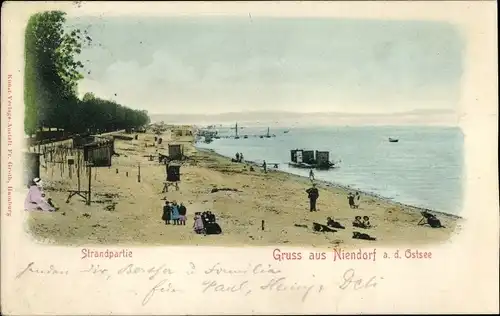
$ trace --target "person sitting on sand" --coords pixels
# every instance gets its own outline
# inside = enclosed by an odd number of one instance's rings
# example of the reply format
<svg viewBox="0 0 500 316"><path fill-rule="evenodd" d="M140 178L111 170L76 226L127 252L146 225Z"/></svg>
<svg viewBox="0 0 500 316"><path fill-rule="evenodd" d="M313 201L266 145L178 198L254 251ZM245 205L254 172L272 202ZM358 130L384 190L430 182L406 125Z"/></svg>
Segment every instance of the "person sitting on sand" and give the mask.
<svg viewBox="0 0 500 316"><path fill-rule="evenodd" d="M347 197L350 208L354 208L354 195L351 193L349 193Z"/></svg>
<svg viewBox="0 0 500 316"><path fill-rule="evenodd" d="M426 211L421 212L421 213L423 217L422 218L418 223L418 225L423 225L427 224L433 228L445 228L441 223L439 219L434 215Z"/></svg>
<svg viewBox="0 0 500 316"><path fill-rule="evenodd" d="M208 222L211 223L215 223L216 221L216 219L215 214L214 214L210 211L208 211L207 214Z"/></svg>
<svg viewBox="0 0 500 316"><path fill-rule="evenodd" d="M352 224L354 227L365 228L361 220L361 216L355 216L355 218Z"/></svg>
<svg viewBox="0 0 500 316"><path fill-rule="evenodd" d="M317 232L336 232L336 230L334 230L325 225L320 224L315 222L313 222L313 230Z"/></svg>
<svg viewBox="0 0 500 316"><path fill-rule="evenodd" d="M173 225L178 225L179 223L180 216L179 213L179 206L175 200L174 200L171 206L171 218L173 222Z"/></svg>
<svg viewBox="0 0 500 316"><path fill-rule="evenodd" d="M205 228L209 222L210 222L208 213L210 213L206 211L201 214L201 218L204 226Z"/></svg>
<svg viewBox="0 0 500 316"><path fill-rule="evenodd" d="M205 233L208 235L217 234L221 234L222 232L222 230L219 224L215 222L209 222L205 227Z"/></svg>
<svg viewBox="0 0 500 316"><path fill-rule="evenodd" d="M36 185L34 181L31 181L28 193L26 197L24 206L26 211L35 210L40 210L52 212L57 209L46 201L40 188Z"/></svg>
<svg viewBox="0 0 500 316"><path fill-rule="evenodd" d="M185 206L184 206L182 202L181 201L179 208L179 221L181 225L185 225L186 223L186 216L187 210Z"/></svg>
<svg viewBox="0 0 500 316"><path fill-rule="evenodd" d="M33 179L34 182L37 187L39 187L40 191L44 192L42 191L44 191L43 188L44 184L42 180L39 178L37 177Z"/></svg>
<svg viewBox="0 0 500 316"><path fill-rule="evenodd" d="M340 229L345 229L345 227L338 222L336 221L332 218L331 217L327 217L327 226Z"/></svg>
<svg viewBox="0 0 500 316"><path fill-rule="evenodd" d="M199 213L201 212L196 212L194 216L194 219L193 228L196 234L200 234L204 233L204 226L201 214Z"/></svg>
<svg viewBox="0 0 500 316"><path fill-rule="evenodd" d="M365 233L353 232L353 234L352 238L354 239L371 240L373 241L377 239L376 238L369 235Z"/></svg>
<svg viewBox="0 0 500 316"><path fill-rule="evenodd" d="M370 228L371 226L369 219L369 217L367 216L363 216L363 220L362 223L365 229L366 228Z"/></svg>
<svg viewBox="0 0 500 316"><path fill-rule="evenodd" d="M168 225L170 224L171 216L171 207L169 201L165 201L165 205L163 207L163 211L162 220L164 220L166 225Z"/></svg>

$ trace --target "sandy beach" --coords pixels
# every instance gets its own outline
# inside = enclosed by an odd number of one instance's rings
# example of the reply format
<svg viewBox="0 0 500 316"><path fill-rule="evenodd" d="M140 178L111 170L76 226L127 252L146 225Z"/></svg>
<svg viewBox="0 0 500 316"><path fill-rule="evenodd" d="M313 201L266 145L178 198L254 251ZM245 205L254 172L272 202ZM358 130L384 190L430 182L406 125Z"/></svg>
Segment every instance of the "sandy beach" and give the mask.
<svg viewBox="0 0 500 316"><path fill-rule="evenodd" d="M42 161L41 178L47 182L46 191L60 209L55 213L33 212L28 215L27 229L37 241L67 245L94 245L98 244L129 245L199 245L222 246L267 246L276 245L318 247L388 245L416 245L443 243L460 231L460 218L452 215L436 214L446 228L434 228L416 225L422 216L417 208L398 204L383 198L362 194L359 210L349 208L347 197L348 189L328 183L317 183L320 194L317 206L319 212L309 212L309 203L305 190L311 186L309 179L273 170L265 173L258 166L251 172L248 164L234 163L229 159L209 151L195 150L193 136L177 136L168 131L161 135L163 143L155 147L154 134L150 132L138 134L138 140L115 140L115 149L119 156L113 158L112 166L92 169L92 204L88 207L78 195L65 204L69 189L77 189L77 178L74 170L70 179L68 169L61 171L60 165ZM156 152L165 153L168 143L183 144L186 159L181 166L181 180L178 191L162 192L165 175L165 165L160 164L157 158L150 162L147 156ZM223 231L221 235L197 235L192 230L194 212L213 211ZM188 220L185 226L166 225L161 219L164 198L186 204ZM346 227L335 232L315 232L312 228L314 222L326 224L326 217L332 217ZM369 229L354 229L351 223L356 215L369 216L373 227ZM378 240L374 241L352 239L353 231L369 234ZM87 175L82 171L81 184L85 189L88 182ZM213 188L229 188L238 190L212 192ZM138 168L140 164L140 182L138 182ZM262 231L262 220L265 226Z"/></svg>

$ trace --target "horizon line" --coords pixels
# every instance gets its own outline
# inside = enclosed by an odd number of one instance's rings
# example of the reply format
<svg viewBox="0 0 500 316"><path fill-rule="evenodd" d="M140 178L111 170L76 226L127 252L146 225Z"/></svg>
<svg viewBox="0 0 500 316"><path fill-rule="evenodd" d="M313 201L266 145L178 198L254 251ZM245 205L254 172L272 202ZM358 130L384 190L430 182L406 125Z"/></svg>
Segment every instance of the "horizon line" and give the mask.
<svg viewBox="0 0 500 316"><path fill-rule="evenodd" d="M277 110L273 111L259 110L237 111L228 112L208 113L210 114L204 113L152 113L148 115L153 116L161 115L180 116L212 116L234 114L253 113L257 114L258 113L266 114L273 113L281 114L285 113L292 114L304 115L325 114L333 114L356 115L390 115L413 114L426 113L433 112L437 112L451 114L455 114L458 112L456 110L443 108L441 109L417 109L408 111L394 112L351 112L329 111L302 112L292 111L281 111Z"/></svg>

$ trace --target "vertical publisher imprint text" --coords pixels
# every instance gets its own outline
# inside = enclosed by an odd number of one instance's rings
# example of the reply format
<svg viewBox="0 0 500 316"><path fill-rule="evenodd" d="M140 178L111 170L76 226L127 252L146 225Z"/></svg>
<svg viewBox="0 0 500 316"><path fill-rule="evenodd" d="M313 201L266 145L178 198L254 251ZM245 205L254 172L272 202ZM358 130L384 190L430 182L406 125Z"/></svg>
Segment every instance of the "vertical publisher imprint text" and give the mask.
<svg viewBox="0 0 500 316"><path fill-rule="evenodd" d="M7 114L6 112L7 120L7 212L6 216L11 216L12 212L12 194L13 188L11 184L12 178L13 163L12 160L12 78L12 74L8 74L7 79Z"/></svg>

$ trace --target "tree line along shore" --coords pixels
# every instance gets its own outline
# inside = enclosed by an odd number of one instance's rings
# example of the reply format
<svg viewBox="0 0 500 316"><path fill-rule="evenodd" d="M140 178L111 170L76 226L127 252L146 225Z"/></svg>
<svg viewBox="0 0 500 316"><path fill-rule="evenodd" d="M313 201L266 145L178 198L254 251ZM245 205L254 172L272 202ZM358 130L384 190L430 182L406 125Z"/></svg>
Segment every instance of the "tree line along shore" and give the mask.
<svg viewBox="0 0 500 316"><path fill-rule="evenodd" d="M140 127L148 124L150 120L147 111L133 109L120 104L113 100L99 97L88 91L81 99L78 95L78 81L87 76L91 76L91 70L86 66L93 61L82 61L80 55L83 49L95 45L103 45L93 40L87 29L72 28L66 24L65 13L60 11L47 11L34 14L29 19L25 33L25 78L24 89L25 109L24 130L26 134L30 136L47 128L63 129L66 134L107 132ZM119 96L115 92L114 97Z"/></svg>

